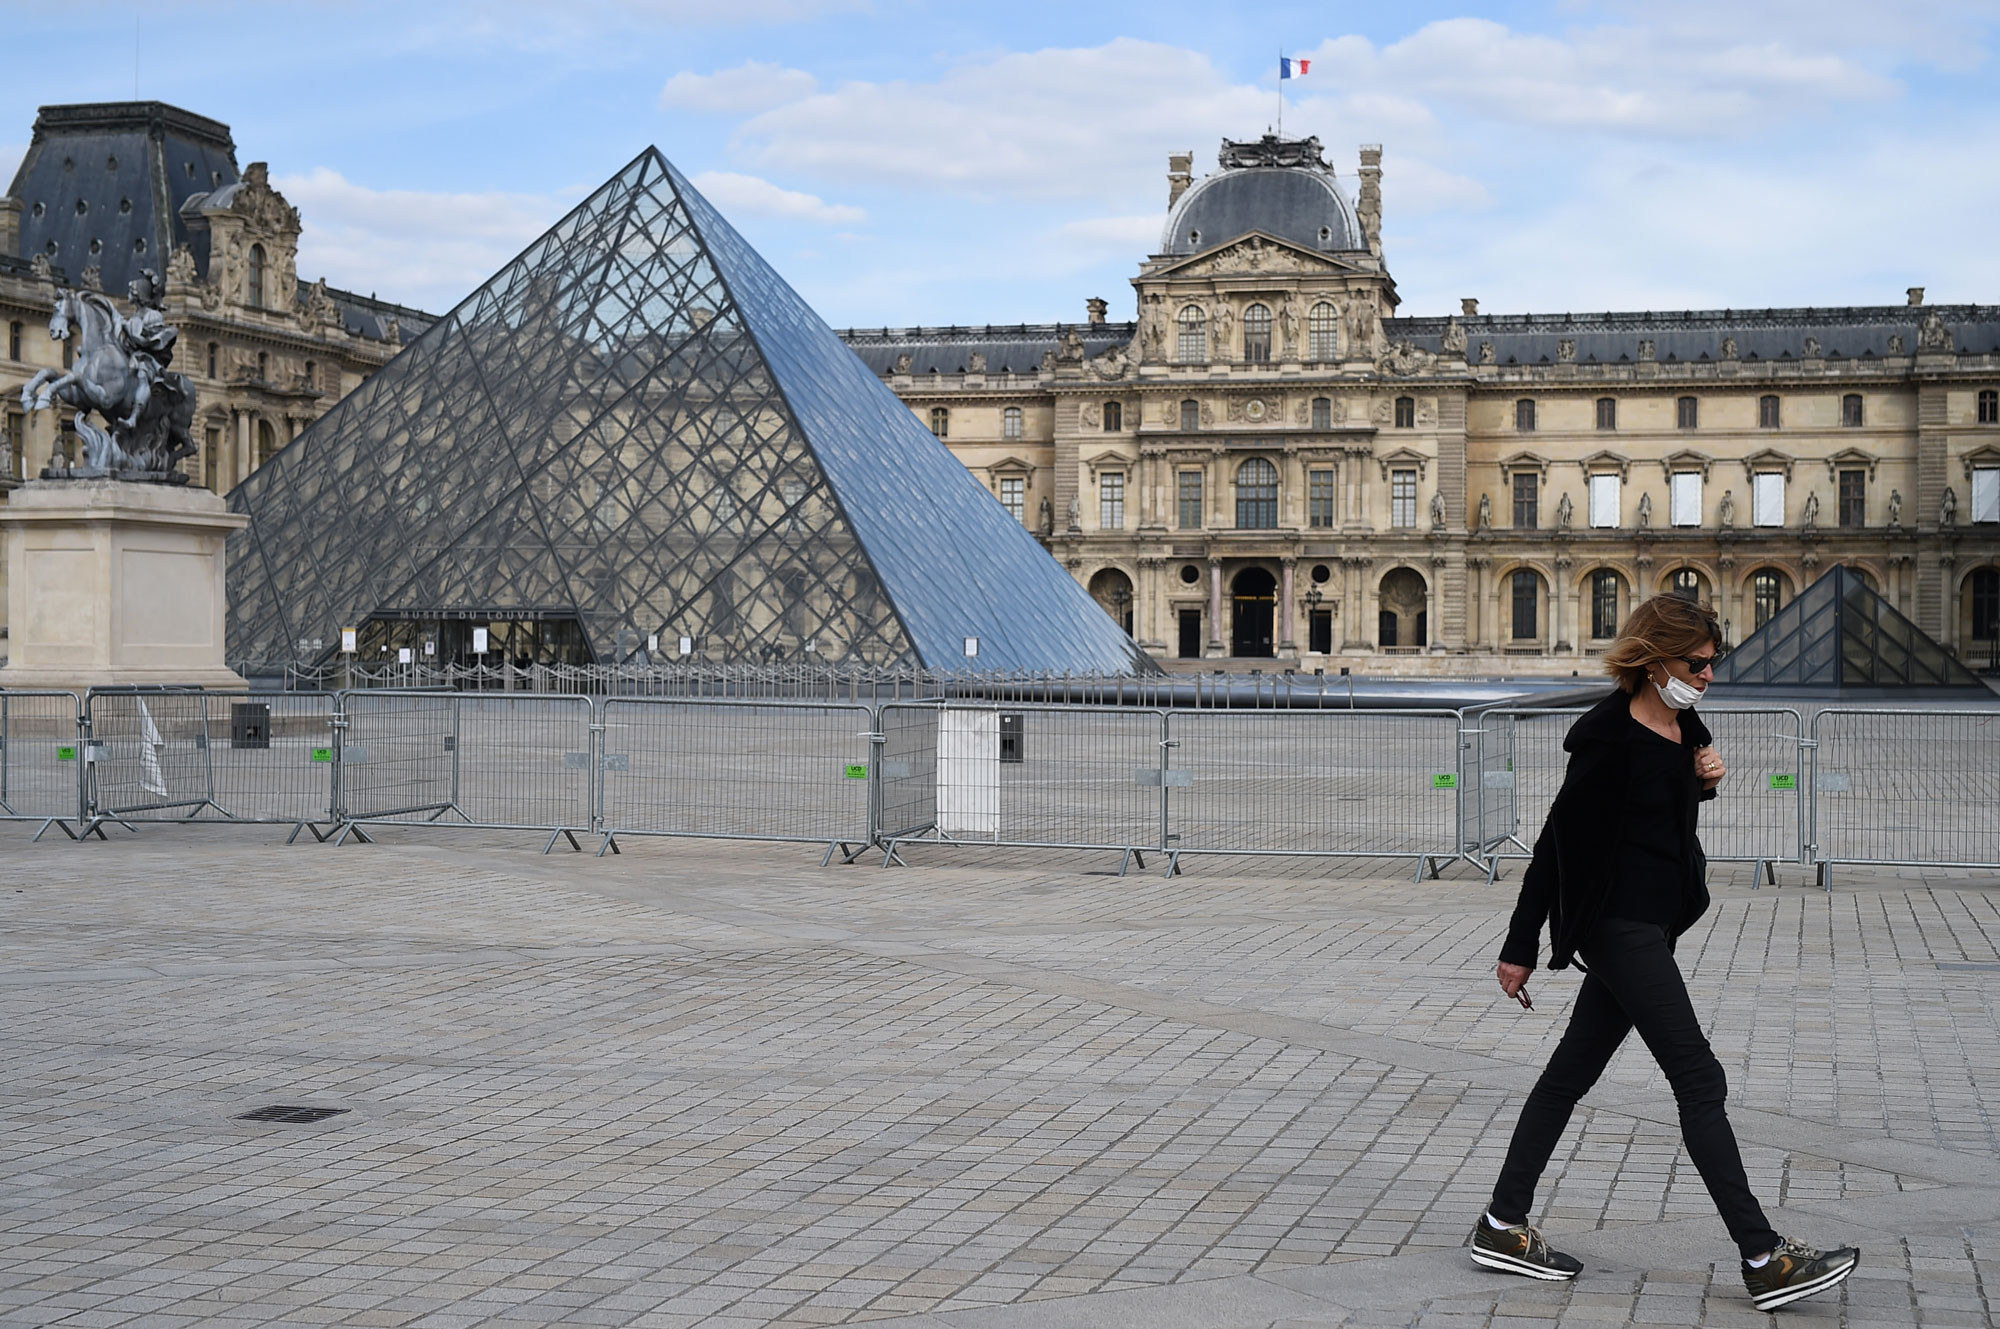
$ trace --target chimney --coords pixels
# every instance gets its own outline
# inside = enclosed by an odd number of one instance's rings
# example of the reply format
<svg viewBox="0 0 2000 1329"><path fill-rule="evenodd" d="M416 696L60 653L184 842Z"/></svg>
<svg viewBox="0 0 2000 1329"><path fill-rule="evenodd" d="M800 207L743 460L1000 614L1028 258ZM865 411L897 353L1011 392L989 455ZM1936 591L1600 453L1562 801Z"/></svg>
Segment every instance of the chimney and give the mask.
<svg viewBox="0 0 2000 1329"><path fill-rule="evenodd" d="M1169 208L1177 203L1192 181L1191 171L1193 158L1192 150L1180 153L1170 153L1168 177L1169 189Z"/></svg>
<svg viewBox="0 0 2000 1329"><path fill-rule="evenodd" d="M1921 306L1924 300L1925 288L1920 286L1907 287L1907 302L1909 306Z"/></svg>
<svg viewBox="0 0 2000 1329"><path fill-rule="evenodd" d="M1101 327L1106 324L1108 311L1108 303L1105 299L1098 297L1087 298L1086 304L1089 324L1095 327Z"/></svg>
<svg viewBox="0 0 2000 1329"><path fill-rule="evenodd" d="M20 236L20 223L22 211L22 201L10 197L0 196L0 256L13 257L19 256Z"/></svg>
<svg viewBox="0 0 2000 1329"><path fill-rule="evenodd" d="M1461 309L1462 315L1467 317L1476 316L1479 311L1479 302L1477 298L1461 298Z"/></svg>

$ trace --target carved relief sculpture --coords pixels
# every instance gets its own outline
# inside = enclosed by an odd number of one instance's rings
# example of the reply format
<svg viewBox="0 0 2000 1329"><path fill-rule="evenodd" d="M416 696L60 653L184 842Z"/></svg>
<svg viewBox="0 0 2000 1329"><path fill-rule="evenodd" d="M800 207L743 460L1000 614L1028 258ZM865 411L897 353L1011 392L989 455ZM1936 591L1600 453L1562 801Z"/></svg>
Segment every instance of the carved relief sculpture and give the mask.
<svg viewBox="0 0 2000 1329"><path fill-rule="evenodd" d="M1954 349L1954 339L1936 310L1930 310L1921 322L1919 333L1919 349L1925 351L1950 351Z"/></svg>
<svg viewBox="0 0 2000 1329"><path fill-rule="evenodd" d="M1099 406L1093 402L1086 402L1080 409L1080 422L1086 429L1096 429L1100 427L1101 421Z"/></svg>
<svg viewBox="0 0 2000 1329"><path fill-rule="evenodd" d="M1479 346L1477 360L1480 365L1491 365L1496 363L1496 353L1493 343L1489 341L1482 341Z"/></svg>
<svg viewBox="0 0 2000 1329"><path fill-rule="evenodd" d="M894 373L901 376L908 376L912 371L913 358L910 353L906 352L898 355L894 363Z"/></svg>
<svg viewBox="0 0 2000 1329"><path fill-rule="evenodd" d="M1738 358L1738 343L1734 337L1724 337L1721 344L1721 357L1726 360L1733 360Z"/></svg>
<svg viewBox="0 0 2000 1329"><path fill-rule="evenodd" d="M1441 347L1446 353L1462 357L1467 349L1467 333L1457 317L1453 317L1449 321L1441 337Z"/></svg>
<svg viewBox="0 0 2000 1329"><path fill-rule="evenodd" d="M982 352L974 352L969 355L967 365L967 372L983 374L987 371L988 363L987 358Z"/></svg>
<svg viewBox="0 0 2000 1329"><path fill-rule="evenodd" d="M1565 363L1575 362L1576 357L1576 342L1574 338L1563 338L1558 341L1557 361Z"/></svg>

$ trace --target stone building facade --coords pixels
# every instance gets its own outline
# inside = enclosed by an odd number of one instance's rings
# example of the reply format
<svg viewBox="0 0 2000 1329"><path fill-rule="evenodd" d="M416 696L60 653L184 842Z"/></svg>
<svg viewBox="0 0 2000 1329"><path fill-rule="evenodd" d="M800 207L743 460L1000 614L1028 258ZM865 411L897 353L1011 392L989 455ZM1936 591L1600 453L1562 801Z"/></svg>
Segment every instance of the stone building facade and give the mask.
<svg viewBox="0 0 2000 1329"><path fill-rule="evenodd" d="M1317 140L1224 143L1218 171L1196 181L1190 153L1169 158L1169 209L1159 251L1139 265L1136 323L1107 323L1101 300L1078 325L850 330L845 339L1141 643L1170 668L1353 668L1402 673L1584 674L1637 602L1676 589L1714 602L1738 640L1833 564L1845 564L1974 668L2000 664L2000 306L1925 306L1921 289L1886 307L1487 315L1469 298L1452 317L1403 317L1381 247L1381 149L1364 146L1351 189L1324 161Z"/></svg>
<svg viewBox="0 0 2000 1329"><path fill-rule="evenodd" d="M239 172L229 127L160 102L44 106L36 119L32 143L0 205L0 326L7 339L0 361L0 495L46 466L55 450L72 446L66 411L26 412L20 390L40 369L63 369L74 344L54 342L47 331L57 292L65 288L104 291L126 313L130 282L150 269L164 284L164 316L180 333L172 368L191 377L199 394L193 438L200 452L182 464L193 482L226 492L377 369L434 320L429 314L298 278L295 267L301 217L271 185L262 161ZM4 607L4 568L0 568L0 607Z"/></svg>

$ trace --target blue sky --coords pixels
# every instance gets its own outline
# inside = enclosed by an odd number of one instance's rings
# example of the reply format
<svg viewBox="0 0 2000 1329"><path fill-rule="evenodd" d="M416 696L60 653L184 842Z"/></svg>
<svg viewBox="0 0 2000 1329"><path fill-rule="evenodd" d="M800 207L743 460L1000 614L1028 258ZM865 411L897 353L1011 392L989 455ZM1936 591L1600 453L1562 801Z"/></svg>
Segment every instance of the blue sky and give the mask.
<svg viewBox="0 0 2000 1329"><path fill-rule="evenodd" d="M0 90L0 178L10 178L40 103L131 98L162 98L231 124L242 164L261 159L305 218L299 272L438 311L449 307L649 142L664 150L835 326L1076 320L1094 294L1129 318L1132 276L1164 221L1166 154L1191 148L1206 172L1222 137L1255 138L1275 118L1277 52L1313 58L1311 74L1288 85L1287 131L1317 134L1350 186L1358 143L1384 144L1385 248L1408 313L1447 313L1471 295L1489 312L1901 303L1905 286L1926 285L1932 302L2000 302L2000 87L1991 58L2000 0L1610 3L1356 6L1266 4L1234 12L1212 3L943 5L906 0L430 0L418 3L8 3L9 78Z"/></svg>

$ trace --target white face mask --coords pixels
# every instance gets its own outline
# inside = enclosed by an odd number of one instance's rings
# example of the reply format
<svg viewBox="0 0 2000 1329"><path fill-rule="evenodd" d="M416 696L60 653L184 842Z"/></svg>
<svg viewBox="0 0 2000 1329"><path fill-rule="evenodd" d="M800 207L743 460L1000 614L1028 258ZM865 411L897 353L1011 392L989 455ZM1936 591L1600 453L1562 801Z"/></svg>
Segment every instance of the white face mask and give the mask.
<svg viewBox="0 0 2000 1329"><path fill-rule="evenodd" d="M1665 705L1677 711L1691 707L1703 696L1703 691L1669 673L1664 684L1655 684L1656 689Z"/></svg>

